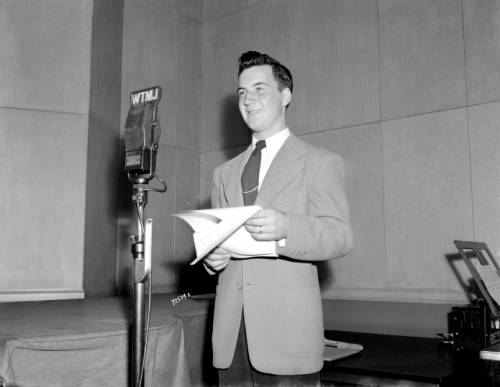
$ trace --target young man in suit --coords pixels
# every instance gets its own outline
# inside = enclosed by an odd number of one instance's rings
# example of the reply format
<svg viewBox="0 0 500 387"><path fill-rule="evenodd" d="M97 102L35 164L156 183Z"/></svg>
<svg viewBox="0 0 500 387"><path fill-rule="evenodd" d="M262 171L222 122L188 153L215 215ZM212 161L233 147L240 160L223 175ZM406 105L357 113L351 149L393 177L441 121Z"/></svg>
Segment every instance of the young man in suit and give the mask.
<svg viewBox="0 0 500 387"><path fill-rule="evenodd" d="M286 124L286 110L292 99L293 81L290 70L269 56L251 50L241 55L239 62L239 111L252 133L252 143L247 150L217 168L213 175L212 204L214 208L256 204L262 207L244 226L256 241L275 241L277 258L254 257L249 259L232 259L230 253L219 247L205 258L204 265L210 273L219 273L215 304L212 340L214 366L219 369L220 385L277 385L288 386L319 385L319 372L323 364L324 335L321 299L317 271L314 262L343 256L351 249L353 241L344 189L344 172L342 159L334 153L309 145L291 133ZM258 165L253 183L247 181L251 163Z"/></svg>

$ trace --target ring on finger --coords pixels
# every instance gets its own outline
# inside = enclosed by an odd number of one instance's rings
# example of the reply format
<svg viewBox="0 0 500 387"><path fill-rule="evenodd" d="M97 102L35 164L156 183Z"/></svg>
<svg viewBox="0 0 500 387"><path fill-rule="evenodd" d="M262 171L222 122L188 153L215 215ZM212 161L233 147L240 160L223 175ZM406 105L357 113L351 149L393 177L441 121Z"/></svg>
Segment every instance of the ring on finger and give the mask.
<svg viewBox="0 0 500 387"><path fill-rule="evenodd" d="M262 226L261 227L260 225L259 232L261 235L263 231L262 230Z"/></svg>

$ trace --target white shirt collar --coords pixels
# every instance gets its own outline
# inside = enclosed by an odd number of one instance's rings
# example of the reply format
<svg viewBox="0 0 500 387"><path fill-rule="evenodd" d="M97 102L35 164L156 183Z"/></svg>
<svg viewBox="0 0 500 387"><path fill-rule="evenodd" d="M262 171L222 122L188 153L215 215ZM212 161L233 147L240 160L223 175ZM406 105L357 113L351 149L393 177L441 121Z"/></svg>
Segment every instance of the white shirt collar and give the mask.
<svg viewBox="0 0 500 387"><path fill-rule="evenodd" d="M288 127L265 139L266 145L267 153L273 156L270 158L274 158L274 157L280 149L283 144L290 135L290 131ZM252 149L254 149L255 145L258 140L252 135Z"/></svg>

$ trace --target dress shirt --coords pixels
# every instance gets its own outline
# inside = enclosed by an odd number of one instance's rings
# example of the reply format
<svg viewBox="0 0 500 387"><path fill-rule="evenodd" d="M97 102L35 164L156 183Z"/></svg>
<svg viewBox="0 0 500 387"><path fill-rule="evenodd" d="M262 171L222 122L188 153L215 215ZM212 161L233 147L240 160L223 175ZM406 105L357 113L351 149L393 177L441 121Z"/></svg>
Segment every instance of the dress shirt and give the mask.
<svg viewBox="0 0 500 387"><path fill-rule="evenodd" d="M261 163L259 173L259 190L270 166L275 157L290 134L289 128L285 128L285 129L265 139L266 143L266 147L261 150ZM254 148L255 150L255 145L258 140L252 135L252 152Z"/></svg>

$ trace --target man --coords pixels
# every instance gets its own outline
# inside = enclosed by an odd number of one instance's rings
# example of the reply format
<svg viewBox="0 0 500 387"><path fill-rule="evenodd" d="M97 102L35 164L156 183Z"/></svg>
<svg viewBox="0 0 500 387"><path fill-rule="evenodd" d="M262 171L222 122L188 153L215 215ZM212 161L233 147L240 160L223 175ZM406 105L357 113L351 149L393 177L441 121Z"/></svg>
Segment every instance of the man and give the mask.
<svg viewBox="0 0 500 387"><path fill-rule="evenodd" d="M290 70L269 56L251 50L241 55L239 62L239 111L252 133L252 145L244 152L216 169L213 176L212 207L235 207L254 203L262 207L244 226L256 241L275 241L278 258L255 257L248 259L232 259L230 253L219 247L205 258L204 263L209 272L219 274L214 314L212 341L215 367L219 369L220 384L229 385L319 385L319 372L323 364L324 335L321 300L316 266L312 262L343 256L352 248L352 233L344 190L343 162L338 155L307 144L291 133L286 124L286 110L292 99L293 81ZM246 178L252 160L259 159L258 179L247 187Z"/></svg>

